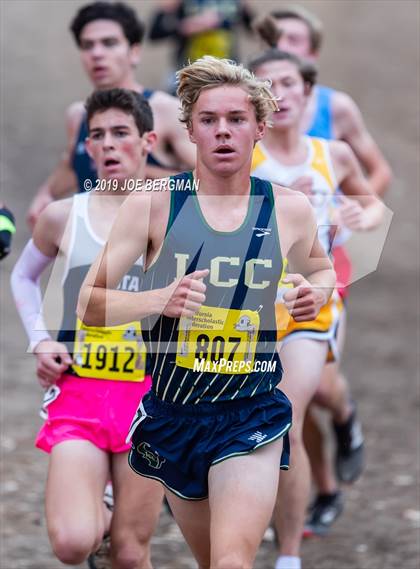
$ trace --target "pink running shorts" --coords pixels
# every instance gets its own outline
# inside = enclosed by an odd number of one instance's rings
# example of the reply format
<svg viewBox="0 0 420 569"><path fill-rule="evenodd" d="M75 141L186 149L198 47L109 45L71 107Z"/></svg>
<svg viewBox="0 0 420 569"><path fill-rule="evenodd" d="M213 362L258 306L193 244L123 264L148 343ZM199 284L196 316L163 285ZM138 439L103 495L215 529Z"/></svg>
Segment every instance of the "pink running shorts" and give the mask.
<svg viewBox="0 0 420 569"><path fill-rule="evenodd" d="M45 422L38 434L35 441L35 446L49 453L54 446L66 440L86 440L91 442L100 449L112 453L118 453L127 452L131 446L125 442L133 418L142 398L149 390L151 386L151 376L146 376L144 381L136 382L83 378L69 374L63 374L55 386L46 392L43 407Z"/></svg>

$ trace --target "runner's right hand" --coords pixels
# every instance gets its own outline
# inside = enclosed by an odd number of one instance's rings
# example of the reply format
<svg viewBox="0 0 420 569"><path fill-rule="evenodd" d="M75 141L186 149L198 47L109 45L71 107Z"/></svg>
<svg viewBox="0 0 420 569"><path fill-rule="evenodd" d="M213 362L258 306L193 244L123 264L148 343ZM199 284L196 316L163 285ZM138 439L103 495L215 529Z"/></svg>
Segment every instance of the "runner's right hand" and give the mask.
<svg viewBox="0 0 420 569"><path fill-rule="evenodd" d="M172 318L189 317L193 317L196 312L200 309L206 298L205 293L207 287L202 280L209 275L209 269L199 270L187 275L180 279L175 280L171 285L163 289L168 299L163 310L164 315Z"/></svg>
<svg viewBox="0 0 420 569"><path fill-rule="evenodd" d="M40 385L45 389L56 382L67 368L72 364L72 359L69 354L66 346L62 343L51 340L43 340L38 343L34 350L34 353L37 359L37 375Z"/></svg>

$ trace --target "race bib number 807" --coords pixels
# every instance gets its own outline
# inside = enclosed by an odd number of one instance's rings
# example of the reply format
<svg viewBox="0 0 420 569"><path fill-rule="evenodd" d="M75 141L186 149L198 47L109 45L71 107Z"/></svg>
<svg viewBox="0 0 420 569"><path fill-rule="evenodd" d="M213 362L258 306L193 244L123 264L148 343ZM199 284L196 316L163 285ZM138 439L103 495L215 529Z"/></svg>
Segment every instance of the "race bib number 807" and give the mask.
<svg viewBox="0 0 420 569"><path fill-rule="evenodd" d="M218 363L215 367L218 373L231 374L234 368L234 373L247 374L254 366L256 347L260 323L259 315L257 311L228 309L215 307L202 306L193 318L181 318L179 325L176 364L181 367L195 370L206 369L205 363Z"/></svg>

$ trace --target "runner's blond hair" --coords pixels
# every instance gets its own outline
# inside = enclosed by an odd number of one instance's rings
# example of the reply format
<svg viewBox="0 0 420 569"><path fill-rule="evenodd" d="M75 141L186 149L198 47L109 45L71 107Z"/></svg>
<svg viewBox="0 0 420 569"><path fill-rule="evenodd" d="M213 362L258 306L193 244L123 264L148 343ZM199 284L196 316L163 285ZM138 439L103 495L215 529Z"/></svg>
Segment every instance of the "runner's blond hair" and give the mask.
<svg viewBox="0 0 420 569"><path fill-rule="evenodd" d="M212 56L204 56L183 68L177 72L178 87L177 94L180 100L182 109L181 121L191 126L192 109L202 90L228 85L241 87L248 92L251 104L254 106L257 123L267 121L272 112L277 110L277 103L270 89L270 82L258 79L247 69L242 65L226 59L219 59Z"/></svg>

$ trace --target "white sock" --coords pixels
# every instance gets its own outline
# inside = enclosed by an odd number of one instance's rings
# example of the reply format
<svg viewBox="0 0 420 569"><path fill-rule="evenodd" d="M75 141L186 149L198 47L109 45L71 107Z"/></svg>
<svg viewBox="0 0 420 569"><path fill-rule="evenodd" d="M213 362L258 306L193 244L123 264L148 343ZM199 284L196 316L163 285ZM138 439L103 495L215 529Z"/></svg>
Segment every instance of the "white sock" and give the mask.
<svg viewBox="0 0 420 569"><path fill-rule="evenodd" d="M275 565L275 569L301 569L301 561L300 557L292 556L286 556L282 555L278 557Z"/></svg>

